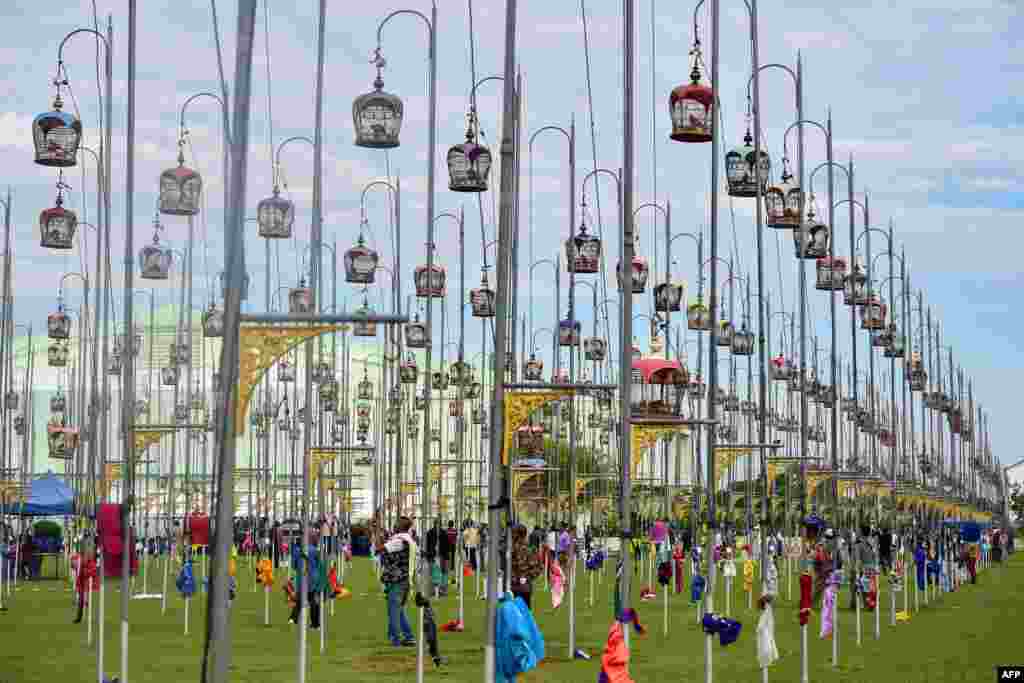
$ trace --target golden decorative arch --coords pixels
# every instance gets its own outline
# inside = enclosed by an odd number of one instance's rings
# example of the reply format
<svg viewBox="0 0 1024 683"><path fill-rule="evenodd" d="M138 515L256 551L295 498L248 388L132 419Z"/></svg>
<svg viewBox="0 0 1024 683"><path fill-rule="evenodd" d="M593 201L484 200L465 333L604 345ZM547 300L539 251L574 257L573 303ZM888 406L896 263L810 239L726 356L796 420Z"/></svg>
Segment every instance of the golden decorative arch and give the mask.
<svg viewBox="0 0 1024 683"><path fill-rule="evenodd" d="M267 324L248 322L244 322L240 324L239 337L239 380L235 427L237 435L245 433L250 400L255 389L265 373L275 362L300 343L324 334L346 330L344 323L326 324L313 324L304 322Z"/></svg>
<svg viewBox="0 0 1024 683"><path fill-rule="evenodd" d="M502 456L503 464L507 465L512 446L515 431L526 423L531 413L543 405L574 394L573 390L568 388L563 390L539 391L506 391L504 395L503 414L503 424L504 428Z"/></svg>
<svg viewBox="0 0 1024 683"><path fill-rule="evenodd" d="M684 425L631 425L631 472L635 477L644 453L650 447L656 443L658 439L669 434L681 433L689 436L689 429Z"/></svg>
<svg viewBox="0 0 1024 683"><path fill-rule="evenodd" d="M714 484L716 488L719 480L739 458L751 454L752 450L748 448L715 448Z"/></svg>
<svg viewBox="0 0 1024 683"><path fill-rule="evenodd" d="M543 471L536 471L514 470L512 474L512 497L515 498L518 492L525 483L530 480L543 474Z"/></svg>
<svg viewBox="0 0 1024 683"><path fill-rule="evenodd" d="M140 460L142 455L148 447L159 442L163 436L172 432L174 430L162 429L147 429L143 426L133 428L134 457Z"/></svg>

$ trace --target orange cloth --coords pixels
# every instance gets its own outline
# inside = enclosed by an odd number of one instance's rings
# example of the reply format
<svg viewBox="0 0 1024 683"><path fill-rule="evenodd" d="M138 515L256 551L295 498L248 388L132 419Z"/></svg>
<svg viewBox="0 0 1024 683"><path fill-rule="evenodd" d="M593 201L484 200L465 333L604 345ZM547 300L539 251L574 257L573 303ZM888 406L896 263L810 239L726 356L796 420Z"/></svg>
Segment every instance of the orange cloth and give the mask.
<svg viewBox="0 0 1024 683"><path fill-rule="evenodd" d="M599 680L603 683L635 683L628 672L629 650L625 644L622 632L623 625L616 621L610 627L606 644L602 657L602 674Z"/></svg>

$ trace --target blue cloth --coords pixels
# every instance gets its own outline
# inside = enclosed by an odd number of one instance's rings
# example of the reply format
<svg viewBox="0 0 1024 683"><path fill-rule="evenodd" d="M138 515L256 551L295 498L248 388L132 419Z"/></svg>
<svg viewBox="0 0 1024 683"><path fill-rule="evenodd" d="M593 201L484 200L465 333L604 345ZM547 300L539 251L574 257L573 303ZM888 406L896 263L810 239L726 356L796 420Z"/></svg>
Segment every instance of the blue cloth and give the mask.
<svg viewBox="0 0 1024 683"><path fill-rule="evenodd" d="M918 590L923 592L925 589L926 571L926 555L923 547L919 546L914 550L914 559L916 570L916 579Z"/></svg>
<svg viewBox="0 0 1024 683"><path fill-rule="evenodd" d="M385 584L388 614L388 637L392 644L398 645L402 641L413 640L412 630L404 611L404 602L407 597L409 588L408 582L400 583Z"/></svg>
<svg viewBox="0 0 1024 683"><path fill-rule="evenodd" d="M300 589L303 573L308 565L310 573L309 583L307 592L321 592L323 589L320 579L320 565L318 551L315 545L307 545L306 554L307 559L304 560L301 555L301 549L299 543L294 543L291 550L292 566L295 573L295 582L296 590L300 592Z"/></svg>
<svg viewBox="0 0 1024 683"><path fill-rule="evenodd" d="M496 629L496 672L495 683L513 683L518 675L534 668L545 657L545 647L544 640L531 613L521 598L513 597L511 593L507 593L499 599Z"/></svg>
<svg viewBox="0 0 1024 683"><path fill-rule="evenodd" d="M183 565L176 580L175 584L180 593L186 598L192 597L196 590L196 583L193 571L192 562L188 559Z"/></svg>
<svg viewBox="0 0 1024 683"><path fill-rule="evenodd" d="M695 575L691 581L691 603L697 603L701 600L705 586L706 581L703 576Z"/></svg>
<svg viewBox="0 0 1024 683"><path fill-rule="evenodd" d="M702 619L702 624L704 632L708 634L718 634L721 646L726 646L736 641L740 634L742 627L740 622L723 617L717 616L710 613L705 613Z"/></svg>

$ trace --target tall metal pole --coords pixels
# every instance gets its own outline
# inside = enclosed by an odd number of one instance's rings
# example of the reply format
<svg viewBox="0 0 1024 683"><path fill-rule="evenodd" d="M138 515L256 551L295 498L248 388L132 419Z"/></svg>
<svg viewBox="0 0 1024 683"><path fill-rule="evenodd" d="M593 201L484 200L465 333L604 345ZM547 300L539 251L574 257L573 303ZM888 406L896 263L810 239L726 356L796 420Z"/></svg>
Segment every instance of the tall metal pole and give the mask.
<svg viewBox="0 0 1024 683"><path fill-rule="evenodd" d="M122 401L121 425L122 431L122 465L123 485L121 507L121 528L124 535L121 574L121 626L120 630L121 642L120 664L121 680L125 683L129 681L128 669L129 605L130 601L131 565L134 549L131 509L134 502L134 474L135 470L133 436L135 392L135 373L133 316L134 262L133 245L134 229L135 97L136 67L136 27L137 21L136 0L128 0L128 77L126 143L126 199L124 265L124 350L123 375L121 391Z"/></svg>
<svg viewBox="0 0 1024 683"><path fill-rule="evenodd" d="M619 586L620 606L624 612L630 604L631 553L627 551L634 530L631 507L631 409L630 400L632 376L632 298L632 263L634 255L634 138L634 74L635 60L634 33L635 0L623 0L624 16L623 107L623 167L621 175L621 216L622 226L620 259L621 273L619 280L620 311L619 414L619 445L621 473L621 487L619 516L623 567ZM629 625L622 625L624 639L628 643Z"/></svg>
<svg viewBox="0 0 1024 683"><path fill-rule="evenodd" d="M835 470L839 470L839 454L838 439L839 417L838 368L836 303L835 291L833 287L829 292L830 320L830 381L833 398L831 409L831 447L832 451L831 468ZM826 121L827 129L826 141L827 149L828 214L828 227L830 235L829 244L829 257L833 260L832 267L834 267L835 249L835 233L834 214L835 208L834 191L833 144L831 111ZM849 210L852 216L854 209L851 195ZM832 494L837 495L838 491L834 489Z"/></svg>
<svg viewBox="0 0 1024 683"><path fill-rule="evenodd" d="M235 414L239 365L239 329L241 297L244 273L244 212L246 183L256 0L239 0L236 54L234 124L233 128L230 183L230 200L226 206L226 247L228 255L226 266L225 328L220 365L224 388L218 413L219 466L217 472L217 519L214 532L214 551L211 570L211 588L208 600L207 631L202 670L204 683L222 683L227 682L232 650L228 593L228 565L233 533L232 522L234 510L234 475L236 455Z"/></svg>
<svg viewBox="0 0 1024 683"><path fill-rule="evenodd" d="M717 408L713 399L718 386L718 338L717 312L718 304L717 277L718 255L718 185L720 125L712 125L711 171L710 186L710 287L708 308L710 321L709 340L708 392L707 409L709 425L706 430L707 448L707 463L706 486L708 494L708 536L706 540L705 559L707 563L708 578L704 609L705 613L713 613L716 567L712 559L717 525L715 506L715 451L716 429L714 424ZM711 0L712 65L711 81L714 88L719 88L719 53L720 5L718 0ZM704 645L705 683L713 683L713 635L705 634Z"/></svg>
<svg viewBox="0 0 1024 683"><path fill-rule="evenodd" d="M851 292L853 299L849 305L850 314L851 354L852 364L851 389L854 406L859 406L858 387L858 359L856 314L857 308L856 303L857 289L855 285L851 284ZM850 277L850 282L855 283L853 276L857 264L856 251L856 238L854 209L851 201L849 216ZM855 424L852 430L851 449L851 455L859 462L860 455L859 448L859 430ZM848 161L848 171L847 175L848 187L848 194L852 199L854 192L854 167L851 155ZM864 207L869 203L865 196Z"/></svg>
<svg viewBox="0 0 1024 683"><path fill-rule="evenodd" d="M807 374L806 351L806 303L807 285L805 252L808 246L805 240L801 240L801 252L798 267L799 291L799 327L800 331L799 350L800 359L798 364L799 380L804 389L800 393L800 464L802 485L806 486L805 476L809 446L808 441L808 397L806 389ZM805 187L805 165L802 66L802 57L798 55L797 68L797 88L798 183L801 188ZM806 515L806 503L808 496L804 494L801 498L801 519ZM799 220L804 221L802 205Z"/></svg>
<svg viewBox="0 0 1024 683"><path fill-rule="evenodd" d="M501 509L506 507L508 500L503 479L503 418L506 342L508 331L508 313L511 293L508 285L510 273L509 253L512 230L512 215L514 199L514 148L516 97L514 77L516 70L516 34L517 0L506 0L505 37L506 50L504 59L502 135L501 141L500 210L498 230L496 290L495 359L493 366L492 430L489 477L488 536L487 559L487 636L485 643L484 683L492 683L495 678L496 665L495 650L499 552L500 516Z"/></svg>
<svg viewBox="0 0 1024 683"><path fill-rule="evenodd" d="M576 495L577 457L576 403L575 396L571 394L569 408L569 467L570 471L569 498L571 532L574 539L578 539ZM569 559L569 593L568 597L569 607L569 658L574 659L576 648L576 619L575 588L577 559L575 553ZM575 124L573 119L570 124L569 145L569 207L568 240L573 238L575 218ZM568 293L570 323L575 329L576 321L574 288L575 282L575 269L570 269L569 274L570 280ZM575 360L579 345L569 346L569 381L573 384L577 382Z"/></svg>

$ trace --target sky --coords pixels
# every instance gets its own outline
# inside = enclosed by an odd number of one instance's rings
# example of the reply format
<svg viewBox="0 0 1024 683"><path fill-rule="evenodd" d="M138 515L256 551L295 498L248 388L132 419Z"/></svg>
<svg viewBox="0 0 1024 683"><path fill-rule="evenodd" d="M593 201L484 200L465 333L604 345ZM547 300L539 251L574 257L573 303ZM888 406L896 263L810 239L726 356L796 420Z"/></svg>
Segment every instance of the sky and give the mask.
<svg viewBox="0 0 1024 683"><path fill-rule="evenodd" d="M994 452L1006 462L1014 461L1015 388L1022 386L1020 226L1024 202L1017 162L1024 157L1024 108L1012 94L1024 86L1024 52L1017 49L1024 26L1018 2L763 2L758 5L760 63L803 64L804 116L824 124L831 113L834 161L854 164L854 197L869 204L872 227L894 226L894 250L905 251L910 287L922 297L990 419ZM520 1L517 56L524 84L524 110L518 306L532 331L551 326L556 317L552 269L527 264L556 255L569 229L567 149L563 137L546 133L525 144L543 125L576 126L577 200L583 175L597 167L622 167L622 6L618 1L586 0L590 87L579 3ZM55 200L55 172L32 163L30 121L52 104L57 45L70 30L112 17L114 69L113 270L119 319L127 223L125 194L127 11L124 2L71 0L45 4L8 0L0 58L8 86L0 116L0 163L12 195L11 240L15 262L14 319L39 331L56 303L58 279L95 259L94 241L65 255L39 247L37 215ZM342 253L354 240L360 225L360 192L372 180L401 177L402 297L411 295L411 267L426 260L427 36L422 20L397 15L383 30L384 86L406 102L401 147L386 153L354 147L351 102L372 88L376 26L390 11L408 8L430 13L428 1L408 4L328 2L324 106L324 235ZM135 250L151 239L158 174L176 163L180 106L192 94L220 89L210 2L146 0L138 12L135 194L132 221ZM668 92L689 79L693 4L649 0L637 3L635 204L671 202L673 233L709 229L710 145L685 145L669 141ZM448 146L462 141L471 82L471 34L476 80L503 72L504 2L473 1L474 32L470 33L467 3L444 0L438 8L436 213L465 211L466 287L478 282L484 243L495 239L496 192L475 197L448 192L444 156ZM247 210L272 191L271 148L292 135L313 136L317 2L270 2L258 8ZM208 304L223 263L223 195L219 112L211 99L198 99L187 110L186 163L204 175L207 205L195 222L196 307ZM720 96L724 150L742 139L751 61L748 20L743 3L722 3ZM288 144L281 157L282 192L297 204L295 239L274 244L271 291L297 284L309 234L313 155L307 144ZM99 132L94 41L82 33L71 39L64 52L72 92L65 109L80 111L87 145L96 148ZM718 221L720 254L757 287L753 203L728 199L721 187ZM785 131L795 120L793 83L781 70L767 70L760 81L762 138L778 175ZM673 277L687 281L692 301L697 287L696 256L689 240L676 240L667 259L660 218L647 209L638 215L639 249L659 274L670 260ZM764 233L765 286L775 309L795 310L797 268L788 234ZM64 176L72 189L65 203L84 221L95 221L95 170L91 161ZM386 195L377 189L365 195L370 240L392 266ZM265 250L251 223L246 228L247 261L254 288L246 310L265 310ZM501 123L501 83L489 82L477 92L484 141L495 151ZM451 292L458 293L459 235L453 220L436 222L437 259L448 268ZM586 222L612 235L614 188L586 185ZM237 5L216 1L226 77L233 88ZM829 329L827 298L808 287L809 333L827 353ZM162 240L184 251L188 228L184 219L165 216ZM824 135L808 127L805 151L808 171L825 161ZM850 254L846 205L836 209L837 255ZM446 343L458 340L458 296L448 297ZM840 306L838 352L850 357L848 310ZM577 316L588 330L594 313L586 287L579 289ZM338 306L355 307L363 297L350 285L338 284ZM825 169L813 182L821 213L828 207ZM703 9L698 18L706 61L710 63L709 19ZM158 304L170 304L177 279L154 289ZM382 311L391 290L381 286L370 291L370 302ZM480 325L466 324L467 347L480 349ZM81 287L69 278L66 301L77 308ZM846 198L846 175L836 172L835 201ZM615 240L606 240L610 276L617 258ZM873 254L886 250L883 237L872 232ZM636 311L649 313L651 297L636 298ZM544 332L534 335L543 355L550 344ZM788 157L795 160L795 131L786 140ZM561 299L564 318L568 282L563 270ZM858 334L862 362L867 346L866 335Z"/></svg>

